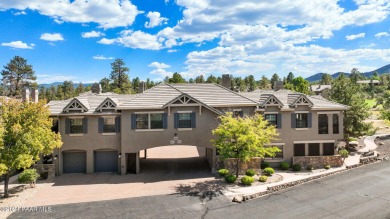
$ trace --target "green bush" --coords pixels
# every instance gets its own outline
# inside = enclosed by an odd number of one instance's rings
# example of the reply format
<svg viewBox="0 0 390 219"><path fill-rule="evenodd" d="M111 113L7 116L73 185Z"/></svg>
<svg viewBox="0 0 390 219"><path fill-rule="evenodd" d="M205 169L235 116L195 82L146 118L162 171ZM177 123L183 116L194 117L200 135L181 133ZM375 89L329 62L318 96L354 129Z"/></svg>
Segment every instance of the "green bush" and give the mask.
<svg viewBox="0 0 390 219"><path fill-rule="evenodd" d="M268 162L264 161L262 161L261 164L261 169L264 169L271 166L270 165Z"/></svg>
<svg viewBox="0 0 390 219"><path fill-rule="evenodd" d="M280 165L280 168L283 170L288 170L290 168L290 164L286 162L282 162Z"/></svg>
<svg viewBox="0 0 390 219"><path fill-rule="evenodd" d="M230 175L225 176L225 181L228 183L234 183L237 179L237 177L233 175L230 174Z"/></svg>
<svg viewBox="0 0 390 219"><path fill-rule="evenodd" d="M294 164L292 167L293 171L301 171L302 169L301 165L299 164Z"/></svg>
<svg viewBox="0 0 390 219"><path fill-rule="evenodd" d="M249 169L246 171L246 175L251 177L255 175L256 173L253 169Z"/></svg>
<svg viewBox="0 0 390 219"><path fill-rule="evenodd" d="M268 167L264 169L263 172L264 174L268 176L272 176L273 173L274 175L274 169L270 167Z"/></svg>
<svg viewBox="0 0 390 219"><path fill-rule="evenodd" d="M332 167L329 165L325 165L324 168L326 169L330 169Z"/></svg>
<svg viewBox="0 0 390 219"><path fill-rule="evenodd" d="M262 182L266 182L268 178L267 176L263 175L261 177L260 175L259 181Z"/></svg>
<svg viewBox="0 0 390 219"><path fill-rule="evenodd" d="M47 180L48 178L48 174L50 173L46 172L43 172L41 173L39 178L42 180Z"/></svg>
<svg viewBox="0 0 390 219"><path fill-rule="evenodd" d="M307 168L307 170L313 170L315 168L311 165L308 165Z"/></svg>
<svg viewBox="0 0 390 219"><path fill-rule="evenodd" d="M357 141L358 139L357 138L349 137L348 140L349 142L353 141Z"/></svg>
<svg viewBox="0 0 390 219"><path fill-rule="evenodd" d="M32 187L35 183L35 182L39 176L39 175L36 170L37 169L26 169L19 175L18 180L21 183L29 183Z"/></svg>
<svg viewBox="0 0 390 219"><path fill-rule="evenodd" d="M342 149L338 151L338 153L341 157L345 159L346 158L348 157L349 153L346 149Z"/></svg>
<svg viewBox="0 0 390 219"><path fill-rule="evenodd" d="M250 176L245 176L241 178L241 182L245 185L250 185L254 182L254 178Z"/></svg>
<svg viewBox="0 0 390 219"><path fill-rule="evenodd" d="M229 170L225 169L222 169L218 170L219 175L222 176L227 176L229 174Z"/></svg>

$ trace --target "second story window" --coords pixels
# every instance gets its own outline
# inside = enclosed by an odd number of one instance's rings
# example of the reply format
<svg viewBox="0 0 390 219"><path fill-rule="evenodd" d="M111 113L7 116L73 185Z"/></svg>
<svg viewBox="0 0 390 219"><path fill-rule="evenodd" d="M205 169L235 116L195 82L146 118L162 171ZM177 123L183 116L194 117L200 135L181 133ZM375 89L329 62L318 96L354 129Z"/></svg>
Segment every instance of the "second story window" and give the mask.
<svg viewBox="0 0 390 219"><path fill-rule="evenodd" d="M339 115L337 114L333 114L333 119L332 117L333 123L333 134L339 134Z"/></svg>
<svg viewBox="0 0 390 219"><path fill-rule="evenodd" d="M83 124L83 118L73 118L71 119L70 120L70 132L68 133L73 134L82 134L84 133Z"/></svg>
<svg viewBox="0 0 390 219"><path fill-rule="evenodd" d="M137 114L132 114L132 129L143 130L157 130L166 129L167 127L167 114L165 113L135 113Z"/></svg>
<svg viewBox="0 0 390 219"><path fill-rule="evenodd" d="M52 126L51 130L56 133L60 132L59 131L59 120L57 118L53 118L52 122Z"/></svg>
<svg viewBox="0 0 390 219"><path fill-rule="evenodd" d="M237 118L238 117L243 117L243 111L240 109L233 109L233 117Z"/></svg>
<svg viewBox="0 0 390 219"><path fill-rule="evenodd" d="M328 118L327 114L319 114L318 117L318 133L321 134L328 134Z"/></svg>
<svg viewBox="0 0 390 219"><path fill-rule="evenodd" d="M174 128L179 129L191 129L196 127L196 116L195 112L187 111L178 111L178 112L174 114Z"/></svg>
<svg viewBox="0 0 390 219"><path fill-rule="evenodd" d="M116 131L115 117L111 117L107 118L103 118L103 133L115 133Z"/></svg>
<svg viewBox="0 0 390 219"><path fill-rule="evenodd" d="M267 120L269 125L274 125L276 128L278 125L278 114L265 114L265 120Z"/></svg>
<svg viewBox="0 0 390 219"><path fill-rule="evenodd" d="M308 113L297 113L296 116L296 128L308 128Z"/></svg>

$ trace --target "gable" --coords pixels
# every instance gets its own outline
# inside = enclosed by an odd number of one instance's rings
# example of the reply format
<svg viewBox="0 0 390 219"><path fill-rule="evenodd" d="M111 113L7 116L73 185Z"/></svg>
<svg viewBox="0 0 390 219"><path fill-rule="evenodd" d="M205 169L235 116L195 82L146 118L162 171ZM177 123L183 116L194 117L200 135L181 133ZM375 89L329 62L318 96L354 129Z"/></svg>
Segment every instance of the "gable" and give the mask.
<svg viewBox="0 0 390 219"><path fill-rule="evenodd" d="M174 106L187 105L201 105L201 103L197 101L185 94L183 94L179 96L178 97L171 101L167 104L166 105Z"/></svg>
<svg viewBox="0 0 390 219"><path fill-rule="evenodd" d="M85 105L80 102L81 101L76 98L75 98L68 103L70 104L68 104L64 107L63 112L69 113L70 112L78 112L76 111L83 112L87 112L88 110L85 106Z"/></svg>
<svg viewBox="0 0 390 219"><path fill-rule="evenodd" d="M304 95L300 95L291 105L292 107L301 106L307 106L312 107L313 105L313 103Z"/></svg>
<svg viewBox="0 0 390 219"><path fill-rule="evenodd" d="M276 106L280 108L284 106L283 105L280 100L273 95L271 95L263 102L262 107L272 106Z"/></svg>
<svg viewBox="0 0 390 219"><path fill-rule="evenodd" d="M116 108L117 106L117 105L112 99L108 97L108 98L105 99L96 109L97 112L102 112L104 110L112 110Z"/></svg>

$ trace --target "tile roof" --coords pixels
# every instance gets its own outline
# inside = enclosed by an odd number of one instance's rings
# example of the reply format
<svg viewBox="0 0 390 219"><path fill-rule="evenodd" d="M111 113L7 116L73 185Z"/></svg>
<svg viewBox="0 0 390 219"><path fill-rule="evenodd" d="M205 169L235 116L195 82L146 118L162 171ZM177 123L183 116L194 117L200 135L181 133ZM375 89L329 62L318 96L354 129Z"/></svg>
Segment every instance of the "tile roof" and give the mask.
<svg viewBox="0 0 390 219"><path fill-rule="evenodd" d="M330 85L311 85L310 88L311 91L316 92L316 91L318 92L322 91L326 89L331 89L332 86Z"/></svg>

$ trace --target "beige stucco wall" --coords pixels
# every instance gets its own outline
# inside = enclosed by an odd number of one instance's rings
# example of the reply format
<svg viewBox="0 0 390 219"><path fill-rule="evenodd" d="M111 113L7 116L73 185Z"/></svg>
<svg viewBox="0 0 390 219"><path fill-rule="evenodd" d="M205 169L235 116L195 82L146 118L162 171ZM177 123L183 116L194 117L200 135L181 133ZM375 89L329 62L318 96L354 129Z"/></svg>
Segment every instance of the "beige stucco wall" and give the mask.
<svg viewBox="0 0 390 219"><path fill-rule="evenodd" d="M65 117L59 117L59 131L62 137L63 145L58 151L53 152L60 158L56 160L57 165L59 166L58 170L61 175L63 173L62 168L62 152L64 151L79 150L86 151L87 161L86 167L87 173L94 173L94 150L120 150L120 133L113 135L103 135L102 133L98 133L98 118L102 116L85 116L88 120L88 133L81 136L72 136L68 134L65 134Z"/></svg>

